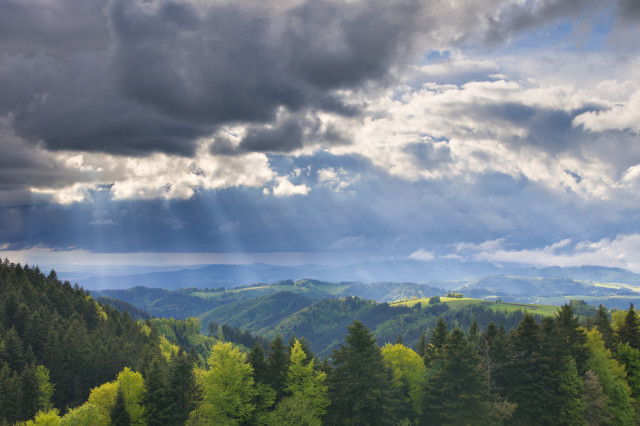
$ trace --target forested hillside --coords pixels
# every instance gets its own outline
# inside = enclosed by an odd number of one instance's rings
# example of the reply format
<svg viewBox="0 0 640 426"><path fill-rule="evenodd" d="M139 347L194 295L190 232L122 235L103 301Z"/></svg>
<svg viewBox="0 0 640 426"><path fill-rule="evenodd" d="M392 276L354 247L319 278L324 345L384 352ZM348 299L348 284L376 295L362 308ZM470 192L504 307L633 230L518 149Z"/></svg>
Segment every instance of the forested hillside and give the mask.
<svg viewBox="0 0 640 426"><path fill-rule="evenodd" d="M107 305L100 305L82 290L57 280L54 272L46 276L35 268L3 262L0 271L0 424L28 420L27 425L200 425L204 424L311 425L329 424L504 425L622 425L637 424L640 417L640 317L632 305L628 310L609 313L603 305L590 317L579 318L571 305L563 305L555 315L538 318L519 312L499 315L481 304L451 309L444 303L396 307L352 297L315 302L282 319L273 317L264 321L276 324L273 340L258 339L229 325L207 324L208 337L199 333L201 323L195 318L183 320L156 318L137 322ZM328 357L321 361L314 349L314 339L337 333L341 333ZM262 309L274 309L277 294L254 299L251 323L260 324ZM307 303L300 295L290 295L293 311L298 303ZM386 343L375 335L394 336L395 341ZM418 333L415 346L406 337ZM243 346L221 341L226 338L240 342Z"/></svg>
<svg viewBox="0 0 640 426"><path fill-rule="evenodd" d="M92 388L113 379L125 367L140 369L154 357L160 354L159 339L157 335L147 335L139 325L128 316L106 305L99 305L89 294L67 282L59 282L54 271L46 276L37 268L12 264L6 260L0 264L0 390L0 420L11 422L32 417L39 409L53 407L60 409L80 404L87 399Z"/></svg>

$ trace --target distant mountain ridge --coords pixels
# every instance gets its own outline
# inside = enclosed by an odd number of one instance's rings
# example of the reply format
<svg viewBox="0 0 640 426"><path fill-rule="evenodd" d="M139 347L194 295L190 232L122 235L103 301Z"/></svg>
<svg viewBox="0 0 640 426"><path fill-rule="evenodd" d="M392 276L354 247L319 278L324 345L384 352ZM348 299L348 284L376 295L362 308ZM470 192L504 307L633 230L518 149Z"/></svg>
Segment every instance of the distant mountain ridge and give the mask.
<svg viewBox="0 0 640 426"><path fill-rule="evenodd" d="M141 286L153 288L176 289L189 287L206 288L224 287L229 288L258 283L271 283L286 280L312 279L330 282L409 282L450 289L460 286L462 281L468 282L485 277L503 275L529 277L564 278L585 281L607 282L640 285L640 275L623 269L597 266L535 268L518 265L497 266L488 262L465 262L453 260L440 260L428 262L413 260L396 260L398 261L363 262L341 267L331 267L315 265L290 266L272 265L257 263L242 265L219 264L161 272L153 272L138 274L88 277L78 280L78 284L89 290L114 289L123 289Z"/></svg>

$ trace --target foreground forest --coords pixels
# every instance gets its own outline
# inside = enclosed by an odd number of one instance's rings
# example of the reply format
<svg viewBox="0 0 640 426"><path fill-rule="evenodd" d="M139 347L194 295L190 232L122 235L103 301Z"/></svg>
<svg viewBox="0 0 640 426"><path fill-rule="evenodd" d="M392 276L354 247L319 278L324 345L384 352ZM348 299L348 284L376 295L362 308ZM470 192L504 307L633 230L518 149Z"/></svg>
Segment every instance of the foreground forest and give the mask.
<svg viewBox="0 0 640 426"><path fill-rule="evenodd" d="M592 317L578 317L571 305L563 305L553 317L537 318L524 313L513 327L490 321L485 325L468 310L472 322L465 331L439 317L431 327L423 327L416 344L404 344L402 335L380 348L366 321L353 321L343 331L343 337L327 359L317 357L303 333L282 337L278 333L272 340L254 339L252 348L246 347L253 336L228 326L211 325L211 336L201 335L198 319L177 320L141 317L139 322L112 306L96 302L86 291L57 279L55 272L45 275L37 268L5 262L0 263L0 424L103 425L264 424L268 425L373 424L531 424L620 425L637 424L640 417L640 319L634 307L611 314L602 305ZM127 305L110 301L124 310ZM350 303L367 303L352 298Z"/></svg>

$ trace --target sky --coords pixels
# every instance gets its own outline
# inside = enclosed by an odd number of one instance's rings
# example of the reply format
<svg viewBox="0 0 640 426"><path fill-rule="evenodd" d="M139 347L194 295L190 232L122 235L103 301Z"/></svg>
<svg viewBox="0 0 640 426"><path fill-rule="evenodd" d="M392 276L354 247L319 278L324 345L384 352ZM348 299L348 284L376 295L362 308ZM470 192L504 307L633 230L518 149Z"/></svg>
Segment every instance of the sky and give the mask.
<svg viewBox="0 0 640 426"><path fill-rule="evenodd" d="M208 263L342 264L366 260L413 259L427 262L448 259L568 266L588 264L621 267L640 273L640 3L636 0L224 0L0 0L0 256L19 262L70 265L150 264L181 265Z"/></svg>

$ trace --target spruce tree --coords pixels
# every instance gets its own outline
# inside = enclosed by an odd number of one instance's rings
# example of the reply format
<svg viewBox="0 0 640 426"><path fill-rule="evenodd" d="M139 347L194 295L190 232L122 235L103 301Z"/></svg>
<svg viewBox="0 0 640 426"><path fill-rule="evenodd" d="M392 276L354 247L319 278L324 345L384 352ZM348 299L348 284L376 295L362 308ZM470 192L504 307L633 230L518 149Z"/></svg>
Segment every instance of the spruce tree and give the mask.
<svg viewBox="0 0 640 426"><path fill-rule="evenodd" d="M115 403L113 407L110 412L110 420L112 426L130 426L131 420L128 412L127 412L125 403L124 396L122 389L118 386Z"/></svg>
<svg viewBox="0 0 640 426"><path fill-rule="evenodd" d="M617 335L619 343L628 343L633 348L640 349L640 319L632 303L630 304L630 308L628 309L621 327L617 331Z"/></svg>
<svg viewBox="0 0 640 426"><path fill-rule="evenodd" d="M332 353L332 363L333 367L327 379L331 404L327 413L327 423L334 424L369 425L376 424L393 424L396 420L394 410L394 406L397 402L391 370L384 363L380 349L368 329L360 321L355 321L349 328L344 344L340 344L339 348Z"/></svg>
<svg viewBox="0 0 640 426"><path fill-rule="evenodd" d="M614 331L612 327L610 319L606 307L602 304L600 304L593 320L592 321L592 325L596 327L601 334L607 348L612 349L614 342Z"/></svg>
<svg viewBox="0 0 640 426"><path fill-rule="evenodd" d="M194 409L200 398L193 368L193 364L189 356L182 349L177 355L173 356L169 366L168 385L168 390L167 394L171 408L171 419L172 423L178 425L183 424L187 419L190 412Z"/></svg>
<svg viewBox="0 0 640 426"><path fill-rule="evenodd" d="M546 400L551 391L546 384L548 364L542 352L541 328L532 315L526 313L516 329L512 332L509 342L509 362L504 371L504 386L502 390L502 396L507 398L509 402L518 404L512 420L517 424L530 425L540 424L542 418L547 417Z"/></svg>
<svg viewBox="0 0 640 426"><path fill-rule="evenodd" d="M428 348L428 344L426 340L426 334L425 330L422 330L418 345L417 344L416 351L420 357L424 360L427 353Z"/></svg>
<svg viewBox="0 0 640 426"><path fill-rule="evenodd" d="M154 359L150 367L144 384L145 390L142 402L144 406L144 418L148 426L163 426L170 423L172 407L169 400L168 395L167 383L165 377L165 373L158 359Z"/></svg>
<svg viewBox="0 0 640 426"><path fill-rule="evenodd" d="M562 356L559 356L560 360L567 356L574 359L579 372L583 375L585 370L584 365L587 359L588 355L587 351L584 346L586 342L586 335L572 306L568 304L564 304L557 312L555 318L557 326L560 348L562 348Z"/></svg>
<svg viewBox="0 0 640 426"><path fill-rule="evenodd" d="M486 424L489 418L488 405L485 396L486 373L481 367L481 360L475 348L465 336L461 329L455 328L449 335L441 350L441 354L438 359L438 371L428 379L423 420L424 424Z"/></svg>
<svg viewBox="0 0 640 426"><path fill-rule="evenodd" d="M257 383L268 383L268 374L269 372L264 350L261 344L255 341L252 349L247 358L253 369L254 381Z"/></svg>
<svg viewBox="0 0 640 426"><path fill-rule="evenodd" d="M276 393L276 403L280 401L284 396L284 390L286 383L286 375L288 370L289 360L284 342L281 336L278 334L271 342L269 347L267 360L268 370L268 384Z"/></svg>
<svg viewBox="0 0 640 426"><path fill-rule="evenodd" d="M448 335L448 329L447 325L442 316L438 318L436 325L432 331L430 338L426 356L425 358L425 362L427 365L432 364L438 359L439 353L446 342L446 339Z"/></svg>

